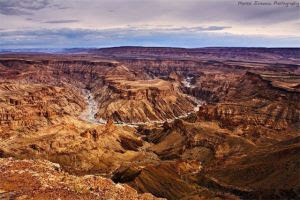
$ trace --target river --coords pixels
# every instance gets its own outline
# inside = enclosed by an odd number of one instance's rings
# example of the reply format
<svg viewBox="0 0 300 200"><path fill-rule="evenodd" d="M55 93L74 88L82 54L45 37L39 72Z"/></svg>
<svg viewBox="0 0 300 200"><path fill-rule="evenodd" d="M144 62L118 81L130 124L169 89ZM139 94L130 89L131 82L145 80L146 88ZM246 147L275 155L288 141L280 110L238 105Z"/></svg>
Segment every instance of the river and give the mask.
<svg viewBox="0 0 300 200"><path fill-rule="evenodd" d="M86 109L80 116L81 119L90 123L97 124L106 124L107 121L103 119L97 119L95 116L97 112L98 108L98 104L95 100L93 95L90 90L89 90L84 89L83 92L85 99L87 103L87 107ZM155 123L161 124L165 122L165 121L170 122L168 123L175 121L173 120L184 118L193 113L198 111L201 106L205 104L205 102L198 99L190 95L185 94L197 104L197 106L195 106L194 110L190 112L180 116L175 117L175 118L158 121L154 121L135 123L127 123L121 122L115 123L116 125L123 126L127 126L136 127L139 125L143 125ZM190 88L194 88L194 87L191 83L191 77L188 77L188 78L182 81L183 85L186 87Z"/></svg>
<svg viewBox="0 0 300 200"><path fill-rule="evenodd" d="M87 106L85 110L80 116L81 119L88 122L95 124L105 124L106 122L106 120L101 119L97 119L95 116L97 112L98 108L98 104L95 100L93 95L90 90L86 90L86 88L83 92L85 99L87 103Z"/></svg>

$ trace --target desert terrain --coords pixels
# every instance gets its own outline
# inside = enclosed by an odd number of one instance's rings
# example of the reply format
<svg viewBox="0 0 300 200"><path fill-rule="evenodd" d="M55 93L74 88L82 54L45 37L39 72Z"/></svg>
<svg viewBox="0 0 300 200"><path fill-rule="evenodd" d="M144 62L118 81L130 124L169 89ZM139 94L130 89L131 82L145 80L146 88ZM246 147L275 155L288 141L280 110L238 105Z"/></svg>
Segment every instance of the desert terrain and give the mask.
<svg viewBox="0 0 300 200"><path fill-rule="evenodd" d="M169 199L296 199L300 197L300 48L200 48L196 49L139 47L116 47L97 49L70 49L56 53L0 53L0 199L156 199L160 198Z"/></svg>

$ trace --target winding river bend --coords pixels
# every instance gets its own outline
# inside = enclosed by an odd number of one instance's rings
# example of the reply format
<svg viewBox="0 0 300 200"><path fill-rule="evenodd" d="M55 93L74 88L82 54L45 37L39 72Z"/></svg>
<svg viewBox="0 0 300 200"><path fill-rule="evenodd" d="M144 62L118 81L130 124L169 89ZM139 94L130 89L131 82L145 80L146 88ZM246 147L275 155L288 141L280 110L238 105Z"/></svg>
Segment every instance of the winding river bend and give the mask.
<svg viewBox="0 0 300 200"><path fill-rule="evenodd" d="M97 124L106 124L107 121L103 119L97 119L95 116L97 112L98 108L98 104L95 100L93 95L90 90L89 90L84 89L83 92L85 99L87 103L88 104L86 109L80 116L81 119L90 123ZM205 102L198 99L190 95L185 94L197 104L194 108L194 110L183 115L175 117L175 118L158 121L141 122L137 123L135 123L115 122L116 125L137 127L138 125L142 125L154 123L162 124L166 121L170 123L177 119L179 119L184 118L193 113L198 111L201 106L205 104ZM182 82L184 86L188 88L193 88L194 86L190 83L192 79L188 77L188 78L183 81Z"/></svg>
<svg viewBox="0 0 300 200"><path fill-rule="evenodd" d="M86 90L86 88L83 92L85 99L87 103L87 107L86 109L80 116L81 119L90 123L97 124L105 124L106 122L105 120L101 119L97 119L95 116L97 112L98 108L98 104L95 100L93 95L90 90Z"/></svg>

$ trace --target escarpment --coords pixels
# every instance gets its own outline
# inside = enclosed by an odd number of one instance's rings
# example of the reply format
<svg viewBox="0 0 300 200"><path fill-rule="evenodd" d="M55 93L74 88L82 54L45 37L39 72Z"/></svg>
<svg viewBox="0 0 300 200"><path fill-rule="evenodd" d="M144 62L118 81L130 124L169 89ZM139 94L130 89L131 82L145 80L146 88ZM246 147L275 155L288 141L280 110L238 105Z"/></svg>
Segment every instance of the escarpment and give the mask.
<svg viewBox="0 0 300 200"><path fill-rule="evenodd" d="M3 80L15 80L37 83L42 83L56 85L62 85L66 84L79 87L85 87L92 83L98 83L99 80L107 70L111 67L115 66L116 64L112 62L98 61L93 62L81 60L46 60L40 59L36 60L16 59L7 59L5 60L0 60L0 62L3 67L3 72L0 72L3 76Z"/></svg>

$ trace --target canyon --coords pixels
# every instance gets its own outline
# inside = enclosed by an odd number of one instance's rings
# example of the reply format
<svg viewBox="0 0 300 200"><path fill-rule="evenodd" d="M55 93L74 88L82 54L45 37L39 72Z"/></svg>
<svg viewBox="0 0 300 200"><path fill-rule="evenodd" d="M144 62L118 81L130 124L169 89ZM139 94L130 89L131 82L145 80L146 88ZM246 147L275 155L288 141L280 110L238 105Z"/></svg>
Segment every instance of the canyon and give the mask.
<svg viewBox="0 0 300 200"><path fill-rule="evenodd" d="M31 199L50 199L53 194L62 199L200 199L296 199L300 197L300 69L300 48L202 48L196 49L140 47L118 47L97 49L70 49L60 53L0 53L0 198Z"/></svg>

